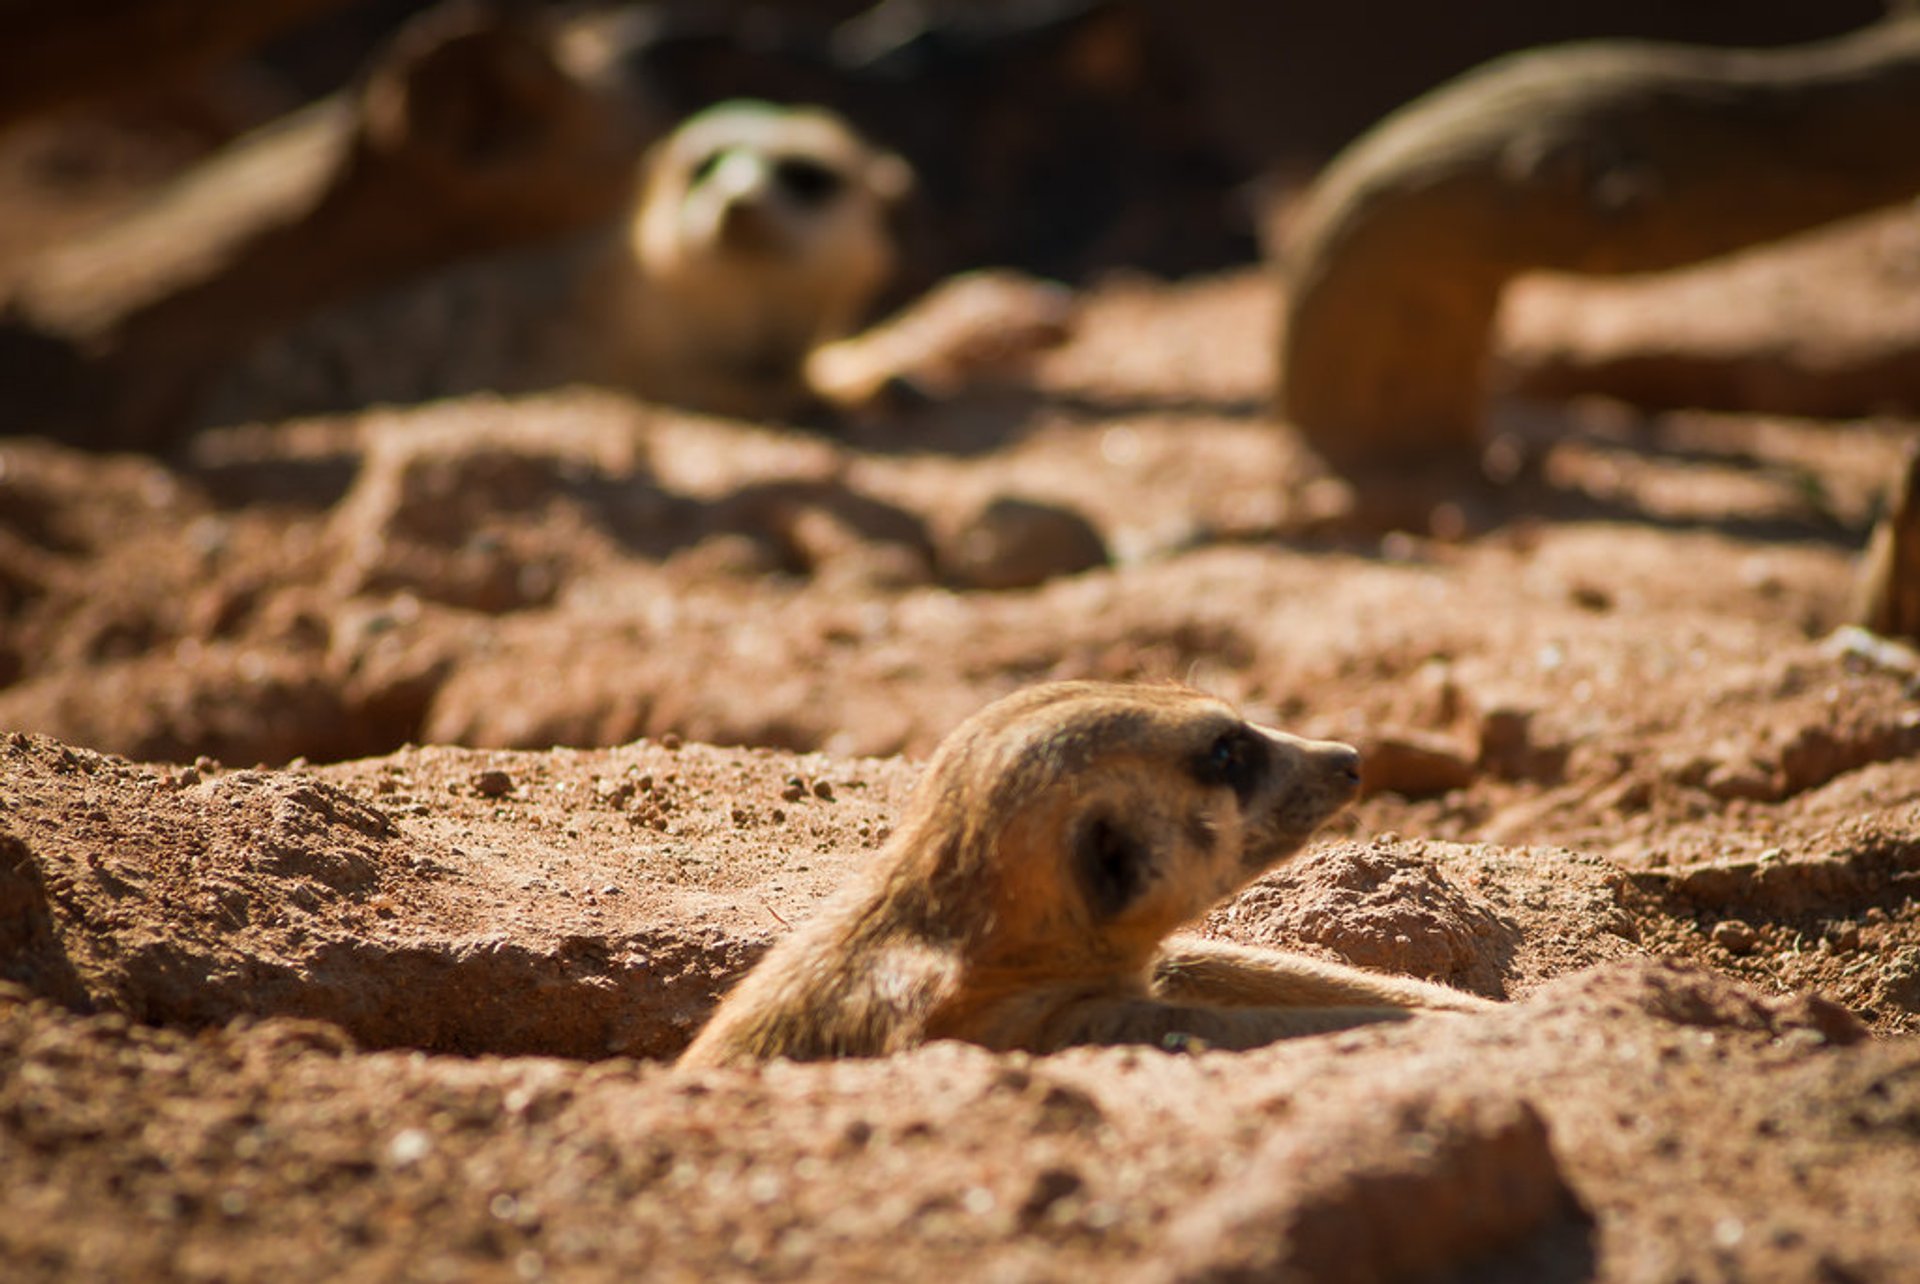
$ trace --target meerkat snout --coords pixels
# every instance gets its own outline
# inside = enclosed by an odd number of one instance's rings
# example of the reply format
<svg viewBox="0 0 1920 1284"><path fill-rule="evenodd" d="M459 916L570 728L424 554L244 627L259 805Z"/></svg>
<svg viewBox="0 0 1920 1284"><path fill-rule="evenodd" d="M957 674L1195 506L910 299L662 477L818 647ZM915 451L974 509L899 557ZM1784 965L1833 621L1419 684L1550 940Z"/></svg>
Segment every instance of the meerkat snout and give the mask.
<svg viewBox="0 0 1920 1284"><path fill-rule="evenodd" d="M1165 933L1298 850L1318 827L1354 798L1359 784L1359 754L1350 746L1298 737L1242 720L1220 704L1182 692L1179 704L1157 716L1167 737L1163 762L1117 760L1078 789L1085 804L1061 845L1073 853L1072 865L1091 919L1102 933Z"/></svg>
<svg viewBox="0 0 1920 1284"><path fill-rule="evenodd" d="M1189 767L1196 779L1203 783L1230 786L1243 805L1251 803L1262 781L1284 780L1306 786L1310 792L1325 792L1336 807L1351 799L1360 782L1360 755L1355 748L1339 742L1310 740L1252 723L1241 723L1218 733Z"/></svg>
<svg viewBox="0 0 1920 1284"><path fill-rule="evenodd" d="M750 271L763 281L768 259L785 260L788 270L805 274L820 289L866 302L895 267L889 218L912 187L911 172L901 158L864 142L840 118L820 108L780 108L753 102L732 102L708 109L684 124L650 160L634 236L635 251L645 271L658 282L689 273L705 278L731 270ZM835 316L835 325L844 328L852 319Z"/></svg>
<svg viewBox="0 0 1920 1284"><path fill-rule="evenodd" d="M1258 803L1255 786L1264 781L1267 787L1264 803L1271 813L1264 840L1248 842L1245 862L1261 869L1294 847L1357 796L1360 782L1360 755L1354 747L1338 742L1310 740L1251 723L1230 734L1231 745L1211 747L1205 771L1227 775L1244 807ZM1213 759L1225 757L1225 765L1216 765Z"/></svg>
<svg viewBox="0 0 1920 1284"><path fill-rule="evenodd" d="M818 217L847 192L852 177L826 160L807 155L770 155L738 148L709 155L693 173L696 190L703 189L715 223L714 240L728 252L777 255L796 252L807 221Z"/></svg>

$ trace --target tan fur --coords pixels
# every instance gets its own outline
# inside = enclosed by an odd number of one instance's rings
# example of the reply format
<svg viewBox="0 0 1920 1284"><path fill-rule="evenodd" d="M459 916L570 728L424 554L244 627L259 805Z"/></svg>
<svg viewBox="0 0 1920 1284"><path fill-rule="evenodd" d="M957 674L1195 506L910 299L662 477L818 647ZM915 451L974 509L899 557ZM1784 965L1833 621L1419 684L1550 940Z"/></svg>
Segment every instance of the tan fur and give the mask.
<svg viewBox="0 0 1920 1284"><path fill-rule="evenodd" d="M741 102L720 105L689 120L650 154L624 242L631 256L613 294L602 356L606 379L663 399L736 414L791 410L809 398L804 366L812 350L852 333L898 266L892 219L913 184L903 160L864 142L841 118L824 110ZM825 175L833 187L809 195L782 179L782 167L799 164L808 175Z"/></svg>
<svg viewBox="0 0 1920 1284"><path fill-rule="evenodd" d="M1218 700L1181 688L1064 682L1033 688L994 703L958 728L938 749L894 837L859 883L776 946L726 1000L680 1060L682 1067L883 1054L950 1037L994 1048L1044 1052L1078 1044L1168 1043L1191 1037L1219 1047L1248 1048L1290 1036L1406 1017L1416 1008L1477 1011L1487 1002L1439 985L1369 973L1300 956L1167 936L1292 852L1355 792L1358 758L1348 746L1300 739L1247 724ZM1223 781L1215 770L1223 745L1235 761L1261 764Z"/></svg>
<svg viewBox="0 0 1920 1284"><path fill-rule="evenodd" d="M1920 641L1920 447L1910 448L1887 499L1887 510L1875 529L1860 561L1852 616L1857 623L1884 636Z"/></svg>
<svg viewBox="0 0 1920 1284"><path fill-rule="evenodd" d="M328 311L261 345L207 391L199 416L208 425L343 410L382 402L407 403L483 390L518 392L585 382L714 413L754 417L790 414L823 399L807 379L808 354L855 331L897 269L896 213L913 184L905 161L864 141L839 117L824 110L736 101L701 111L654 146L641 163L629 212L615 225L566 244L466 266Z"/></svg>

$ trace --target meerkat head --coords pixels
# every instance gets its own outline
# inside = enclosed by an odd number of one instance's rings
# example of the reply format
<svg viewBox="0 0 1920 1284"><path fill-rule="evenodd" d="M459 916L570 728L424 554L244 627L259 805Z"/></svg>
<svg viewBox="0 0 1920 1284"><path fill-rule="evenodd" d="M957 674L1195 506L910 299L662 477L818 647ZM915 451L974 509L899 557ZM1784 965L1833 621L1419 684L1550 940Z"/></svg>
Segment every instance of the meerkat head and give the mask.
<svg viewBox="0 0 1920 1284"><path fill-rule="evenodd" d="M1220 701L1189 689L1076 682L1034 687L989 706L950 736L932 761L908 826L931 825L946 838L926 876L937 885L943 865L968 885L952 898L991 904L995 920L986 929L1007 949L1077 938L1089 942L1096 955L1143 958L1172 929L1193 919L1289 854L1356 794L1359 754L1347 745L1302 739L1248 722Z"/></svg>
<svg viewBox="0 0 1920 1284"><path fill-rule="evenodd" d="M630 241L641 272L653 287L667 289L692 320L709 310L728 330L746 335L772 327L803 348L850 332L895 269L894 214L912 187L911 171L901 157L868 144L842 119L828 110L739 101L720 104L691 117L653 150L646 163Z"/></svg>

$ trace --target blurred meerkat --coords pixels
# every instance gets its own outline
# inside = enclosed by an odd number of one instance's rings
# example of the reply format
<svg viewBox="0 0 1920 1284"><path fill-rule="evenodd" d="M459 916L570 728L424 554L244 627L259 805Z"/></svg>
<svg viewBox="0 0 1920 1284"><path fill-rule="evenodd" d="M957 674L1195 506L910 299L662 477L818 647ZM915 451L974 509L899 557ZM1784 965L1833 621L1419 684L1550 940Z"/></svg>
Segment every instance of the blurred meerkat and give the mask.
<svg viewBox="0 0 1920 1284"><path fill-rule="evenodd" d="M1358 788L1358 754L1346 745L1300 739L1248 723L1218 700L1181 688L1075 682L1034 687L997 702L962 724L937 750L897 832L859 883L779 943L730 994L678 1062L684 1067L881 1055L947 1037L1002 1050L1051 1051L1078 1044L1175 1044L1188 1037L1222 1048L1246 1048L1293 1036L1406 1018L1421 1009L1468 1012L1491 1003L1437 984L1367 972L1302 956L1169 935L1294 851Z"/></svg>
<svg viewBox="0 0 1920 1284"><path fill-rule="evenodd" d="M600 332L602 378L663 399L731 413L782 412L806 401L805 362L814 349L853 332L897 268L894 215L912 187L906 162L861 140L840 118L824 110L740 102L704 111L676 131L650 158L632 219L625 231L631 270L621 274L608 323Z"/></svg>
<svg viewBox="0 0 1920 1284"><path fill-rule="evenodd" d="M861 138L843 119L826 110L738 100L699 112L650 149L640 167L632 209L617 225L564 247L474 264L318 317L262 345L219 382L204 403L203 424L349 409L379 402L412 402L482 390L518 392L569 383L599 384L699 410L743 416L784 416L819 404L845 410L871 403L894 381L928 370L937 393L951 390L948 370L987 371L1015 364L1020 352L1058 342L1066 330L1066 296L1057 288L1015 277L983 313L978 285L936 291L907 314L918 340L899 343L899 326L880 327L878 342L852 336L896 271L898 212L914 186L907 162ZM825 351L826 364L810 368L810 356ZM982 342L986 331L1002 334L997 346Z"/></svg>
<svg viewBox="0 0 1920 1284"><path fill-rule="evenodd" d="M630 212L615 225L568 244L466 266L327 313L261 346L215 387L202 420L227 422L347 409L378 402L412 402L482 390L517 392L569 383L599 384L702 410L739 414L787 414L807 401L803 365L813 348L851 332L896 269L894 214L913 186L905 161L864 141L830 111L741 101L721 104L687 119L642 158Z"/></svg>

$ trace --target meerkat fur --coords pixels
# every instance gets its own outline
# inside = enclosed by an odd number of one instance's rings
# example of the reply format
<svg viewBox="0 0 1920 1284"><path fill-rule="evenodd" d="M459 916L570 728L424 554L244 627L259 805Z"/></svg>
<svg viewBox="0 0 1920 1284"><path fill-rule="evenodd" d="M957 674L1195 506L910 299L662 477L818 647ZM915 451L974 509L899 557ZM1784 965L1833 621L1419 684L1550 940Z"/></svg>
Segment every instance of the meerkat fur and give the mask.
<svg viewBox="0 0 1920 1284"><path fill-rule="evenodd" d="M1490 1002L1437 984L1365 971L1298 955L1213 942L1172 933L1294 851L1357 791L1358 755L1346 745L1302 739L1248 723L1219 701L1186 688L1070 682L1028 688L985 708L954 731L934 754L895 834L860 881L775 946L725 1000L679 1061L685 1067L883 1055L942 1038L1038 1053L1084 1045L1202 1043L1237 1050L1299 1035L1407 1018L1421 1009L1473 1013Z"/></svg>
<svg viewBox="0 0 1920 1284"><path fill-rule="evenodd" d="M570 384L599 386L701 411L747 417L780 416L845 398L823 395L808 382L808 356L858 330L898 268L898 212L914 187L911 169L899 156L868 142L827 109L734 100L696 113L653 146L637 165L633 197L619 221L564 243L464 265L327 310L259 344L204 392L197 417L206 425L341 411L379 403L414 403L480 391L520 393Z"/></svg>

